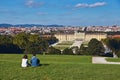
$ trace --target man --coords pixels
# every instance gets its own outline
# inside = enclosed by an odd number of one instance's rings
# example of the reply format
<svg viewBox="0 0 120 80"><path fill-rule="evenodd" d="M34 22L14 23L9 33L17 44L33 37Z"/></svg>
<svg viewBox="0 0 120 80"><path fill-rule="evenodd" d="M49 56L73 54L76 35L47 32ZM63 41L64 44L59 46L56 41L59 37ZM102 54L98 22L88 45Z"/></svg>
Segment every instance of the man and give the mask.
<svg viewBox="0 0 120 80"><path fill-rule="evenodd" d="M34 66L40 66L40 61L36 56L36 54L33 54L33 58L32 56L30 63L31 61L31 66L32 66L36 67Z"/></svg>

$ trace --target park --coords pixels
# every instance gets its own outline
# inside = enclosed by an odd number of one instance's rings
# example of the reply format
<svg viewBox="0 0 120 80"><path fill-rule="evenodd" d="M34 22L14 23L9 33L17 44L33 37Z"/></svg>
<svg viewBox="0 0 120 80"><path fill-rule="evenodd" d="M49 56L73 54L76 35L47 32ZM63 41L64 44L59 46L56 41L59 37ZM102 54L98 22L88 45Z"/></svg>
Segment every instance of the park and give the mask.
<svg viewBox="0 0 120 80"><path fill-rule="evenodd" d="M0 80L120 80L120 14L120 0L10 0L0 0Z"/></svg>
<svg viewBox="0 0 120 80"><path fill-rule="evenodd" d="M81 41L75 41L75 43L75 45L79 43L78 47L70 47L72 46L70 45L74 44L73 42L66 42L58 43L57 45L53 46L49 46L48 43L51 44L57 41L57 39L53 37L54 38L43 39L45 38L40 39L38 35L33 35L22 33L20 33L14 37L8 36L0 36L1 38L1 43L0 48L1 52L0 57L0 80L119 80L120 78L120 65L118 64L95 63L93 63L93 57L97 57L104 56L105 49L103 45L103 43L110 48L113 53L115 52L115 54L119 57L120 57L119 51L120 49L119 45L120 43L120 39L116 38L115 39L109 38L99 41L98 40L93 38L88 42L81 43ZM35 54L36 52L37 56L40 60L40 62L41 66L35 67L30 66L25 68L21 67L21 63L23 55L26 54L28 55L28 59L29 63L32 56L32 54ZM109 57L105 58L105 59L107 63L113 63L120 62L120 58L108 58ZM74 54L72 50L76 50ZM11 53L7 53L8 50ZM80 46L82 47L79 48L79 46ZM103 58L99 59L102 60Z"/></svg>
<svg viewBox="0 0 120 80"><path fill-rule="evenodd" d="M21 59L23 55L21 54L0 54L0 80L119 80L120 78L120 65L114 64L92 64L92 56L85 56L67 55L37 55L38 59L39 58L42 65L38 67L30 67L22 68L21 65ZM119 57L117 60L111 60L111 58L108 60L115 61L120 61ZM28 56L28 59L30 59L32 55L30 53Z"/></svg>

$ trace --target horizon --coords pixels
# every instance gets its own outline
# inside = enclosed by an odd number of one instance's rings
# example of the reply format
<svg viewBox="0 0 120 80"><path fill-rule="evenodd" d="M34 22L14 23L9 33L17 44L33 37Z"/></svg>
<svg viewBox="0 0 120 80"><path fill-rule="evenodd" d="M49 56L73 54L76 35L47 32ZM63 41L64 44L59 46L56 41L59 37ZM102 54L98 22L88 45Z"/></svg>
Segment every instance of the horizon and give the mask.
<svg viewBox="0 0 120 80"><path fill-rule="evenodd" d="M4 23L16 25L17 24L33 24L50 25L60 25L77 26L105 26L120 25L120 15L117 14L120 14L119 5L120 7L120 1L118 0L91 0L85 0L87 1L81 0L76 0L78 1L72 0L68 0L70 1L64 0L51 0L53 1L45 0L14 0L10 1L6 0L2 0L0 3L0 22L1 24Z"/></svg>
<svg viewBox="0 0 120 80"><path fill-rule="evenodd" d="M68 27L92 27L93 26L98 27L103 26L101 27L106 27L115 26L120 27L120 25L90 25L86 26L78 25L74 26L76 25L68 25L56 24L31 24L33 23L25 24L27 23L20 24L16 24L4 23L0 23L0 25L14 25L12 26L19 25L38 25L36 26L40 25L43 26L41 25L45 26L49 26L54 25L60 26L63 27L61 26Z"/></svg>

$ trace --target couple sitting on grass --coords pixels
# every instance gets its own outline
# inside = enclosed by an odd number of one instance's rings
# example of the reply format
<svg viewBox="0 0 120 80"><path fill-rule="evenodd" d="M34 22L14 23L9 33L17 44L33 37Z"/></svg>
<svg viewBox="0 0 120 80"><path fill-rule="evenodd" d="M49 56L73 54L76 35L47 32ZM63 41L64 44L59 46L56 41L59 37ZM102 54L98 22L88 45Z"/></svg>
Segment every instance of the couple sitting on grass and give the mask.
<svg viewBox="0 0 120 80"><path fill-rule="evenodd" d="M33 54L33 56L30 61L31 64L28 63L28 56L26 55L24 55L22 59L22 63L21 66L23 67L34 66L32 67L40 66L40 61L36 56L36 54Z"/></svg>

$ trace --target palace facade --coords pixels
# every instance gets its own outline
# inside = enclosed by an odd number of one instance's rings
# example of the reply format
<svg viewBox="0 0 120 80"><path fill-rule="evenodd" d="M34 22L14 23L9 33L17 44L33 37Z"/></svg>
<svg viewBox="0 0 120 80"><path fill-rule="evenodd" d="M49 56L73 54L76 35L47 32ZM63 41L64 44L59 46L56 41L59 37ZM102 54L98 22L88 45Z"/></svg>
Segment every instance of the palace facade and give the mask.
<svg viewBox="0 0 120 80"><path fill-rule="evenodd" d="M72 41L76 40L89 41L93 38L95 38L100 41L102 39L103 39L107 38L107 34L105 33L94 33L90 32L92 33L79 32L76 32L71 34L66 33L68 34L63 33L59 34L61 33L57 34L55 34L55 36L58 40L59 38L59 41Z"/></svg>

